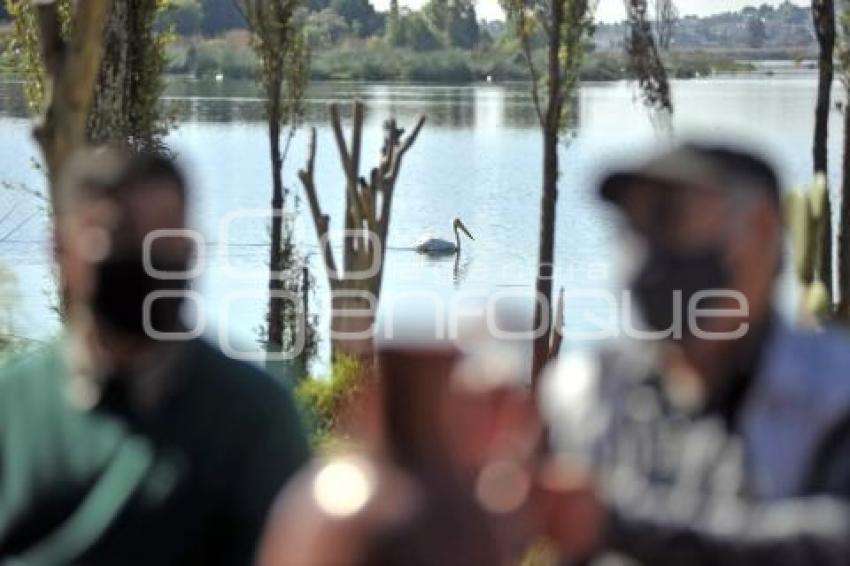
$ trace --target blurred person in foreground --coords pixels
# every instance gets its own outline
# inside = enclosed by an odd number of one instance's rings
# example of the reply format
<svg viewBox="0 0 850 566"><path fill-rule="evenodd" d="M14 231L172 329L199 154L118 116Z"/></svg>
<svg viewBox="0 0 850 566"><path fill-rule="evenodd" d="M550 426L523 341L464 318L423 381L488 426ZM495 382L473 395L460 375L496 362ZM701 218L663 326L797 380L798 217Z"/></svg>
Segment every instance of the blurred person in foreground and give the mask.
<svg viewBox="0 0 850 566"><path fill-rule="evenodd" d="M686 565L837 565L850 563L850 351L845 335L835 330L803 331L790 328L774 311L773 296L782 258L783 234L779 183L773 169L757 157L724 147L686 144L631 170L610 175L601 186L602 197L620 210L635 262L628 291L654 336L632 332L633 342L593 358L569 357L551 372L542 390L544 411L563 455L561 464L554 463L542 483L549 491L549 531L569 556L607 564Z"/></svg>
<svg viewBox="0 0 850 566"><path fill-rule="evenodd" d="M180 315L191 278L192 244L178 233L186 228L188 191L180 170L167 158L105 148L83 152L72 159L58 187L55 240L56 258L61 271L66 319L64 337L40 352L30 354L0 371L0 563L39 564L241 565L253 563L258 537L273 499L285 482L308 459L308 449L294 403L285 389L260 370L230 359L185 328ZM145 238L159 230L173 231L151 241L148 267L142 255Z"/></svg>
<svg viewBox="0 0 850 566"><path fill-rule="evenodd" d="M515 565L529 537L532 524L529 506L532 470L541 431L531 397L522 385L503 349L495 355L462 357L459 365L449 352L381 352L384 438L377 449L343 453L315 464L287 487L270 522L263 544L261 566L431 566Z"/></svg>

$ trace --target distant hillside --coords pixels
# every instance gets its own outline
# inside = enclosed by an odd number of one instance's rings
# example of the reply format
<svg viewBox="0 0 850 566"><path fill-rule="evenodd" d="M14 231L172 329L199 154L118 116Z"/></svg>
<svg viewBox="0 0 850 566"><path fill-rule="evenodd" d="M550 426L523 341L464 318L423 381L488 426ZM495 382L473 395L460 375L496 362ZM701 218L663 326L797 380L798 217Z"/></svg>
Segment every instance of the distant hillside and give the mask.
<svg viewBox="0 0 850 566"><path fill-rule="evenodd" d="M815 49L816 45L810 9L786 2L776 7L764 4L759 7L748 6L736 12L726 12L707 17L686 16L680 19L676 26L672 43L672 49L796 49L807 51ZM599 49L622 49L626 32L625 24L615 24L600 24L597 29L595 43Z"/></svg>

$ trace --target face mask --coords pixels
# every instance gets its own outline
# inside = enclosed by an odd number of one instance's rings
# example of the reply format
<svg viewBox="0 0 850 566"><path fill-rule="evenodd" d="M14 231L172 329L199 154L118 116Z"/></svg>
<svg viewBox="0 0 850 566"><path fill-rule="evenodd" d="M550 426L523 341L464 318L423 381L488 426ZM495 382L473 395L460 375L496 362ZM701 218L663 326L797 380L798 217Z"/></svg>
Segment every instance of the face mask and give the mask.
<svg viewBox="0 0 850 566"><path fill-rule="evenodd" d="M631 283L630 287L644 319L651 329L658 331L669 330L674 323L674 291L681 291L681 306L683 329L683 337L689 336L687 320L687 314L691 299L700 291L724 289L728 288L730 279L719 249L711 248L691 253L673 252L652 247L647 258ZM699 301L700 308L709 308L712 299L709 297Z"/></svg>
<svg viewBox="0 0 850 566"><path fill-rule="evenodd" d="M138 337L145 337L143 311L145 298L155 291L170 291L187 289L188 281L184 279L172 280L164 280L155 278L146 271L140 255L110 257L98 264L96 268L96 283L92 306L96 318L115 331ZM153 329L160 332L176 332L180 326L180 314L183 298L157 298L150 307L150 322ZM175 260L153 258L154 267L161 271L186 271L185 262Z"/></svg>

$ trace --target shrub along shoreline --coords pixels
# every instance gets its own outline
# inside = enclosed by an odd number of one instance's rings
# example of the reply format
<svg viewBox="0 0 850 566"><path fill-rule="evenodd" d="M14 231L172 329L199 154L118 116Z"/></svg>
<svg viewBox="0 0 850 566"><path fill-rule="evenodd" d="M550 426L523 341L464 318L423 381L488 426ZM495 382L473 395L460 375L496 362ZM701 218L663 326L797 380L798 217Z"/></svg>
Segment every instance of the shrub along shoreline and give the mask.
<svg viewBox="0 0 850 566"><path fill-rule="evenodd" d="M498 82L528 80L528 71L521 54L493 48L480 51L468 51L457 49L442 49L424 52L401 48L393 48L380 43L355 48L338 48L319 51L313 54L311 64L311 79L318 80L467 83L490 80ZM235 46L222 39L214 39L197 43L175 44L169 47L168 73L203 78L252 79L256 77L257 59L249 47ZM671 77L683 79L703 77L719 73L752 72L755 68L751 63L739 61L727 55L707 52L674 52L664 58ZM615 52L598 52L589 54L581 73L582 81L614 81L632 78L624 54ZM535 53L535 58L545 54Z"/></svg>

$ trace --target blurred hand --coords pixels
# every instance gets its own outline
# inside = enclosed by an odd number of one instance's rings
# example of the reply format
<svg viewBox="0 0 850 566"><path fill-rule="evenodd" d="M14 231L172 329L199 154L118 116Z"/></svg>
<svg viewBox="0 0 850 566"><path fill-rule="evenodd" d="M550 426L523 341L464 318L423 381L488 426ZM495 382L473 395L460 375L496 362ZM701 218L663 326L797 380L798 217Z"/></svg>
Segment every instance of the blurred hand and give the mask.
<svg viewBox="0 0 850 566"><path fill-rule="evenodd" d="M595 552L599 545L605 517L605 509L598 492L595 479L589 470L575 462L552 458L542 464L537 481L535 497L541 516L543 534L558 546L562 552L575 559L585 559Z"/></svg>

